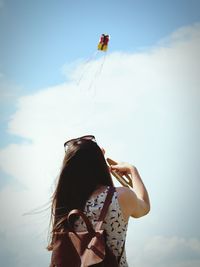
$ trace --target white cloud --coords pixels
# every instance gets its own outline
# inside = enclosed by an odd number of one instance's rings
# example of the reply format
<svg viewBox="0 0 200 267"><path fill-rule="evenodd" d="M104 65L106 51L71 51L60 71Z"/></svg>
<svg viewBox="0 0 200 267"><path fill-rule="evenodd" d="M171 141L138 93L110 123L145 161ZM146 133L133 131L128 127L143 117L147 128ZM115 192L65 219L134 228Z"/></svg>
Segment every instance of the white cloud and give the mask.
<svg viewBox="0 0 200 267"><path fill-rule="evenodd" d="M0 151L0 168L15 179L13 183L5 186L1 191L0 195L2 208L0 221L8 240L15 239L12 248L13 254L19 257L15 266L24 266L28 264L32 254L27 251L27 256L23 261L20 251L24 252L27 245L24 240L22 229L26 228L26 238L30 238L29 232L45 231L47 224L48 213L34 217L22 217L23 213L41 205L49 200L53 182L58 172L63 154L63 144L66 139L88 133L95 134L99 143L104 145L108 154L119 160L127 160L136 164L143 175L151 196L153 210L148 220L150 227L163 228L158 224L166 220L166 228L170 227L170 212L175 212L186 207L185 196L186 191L189 199L193 199L193 195L197 187L195 181L199 166L197 162L198 152L195 148L199 139L199 101L200 93L199 89L200 79L199 73L200 65L199 55L200 37L200 24L178 30L151 50L140 53L117 53L108 54L101 70L102 58L98 58L85 65L76 63L62 69L68 76L69 82L52 87L40 89L41 91L31 95L21 97L18 101L17 111L13 114L9 124L9 133L25 138L23 143L11 144ZM160 262L178 246L189 248L199 254L199 240L173 238L167 239L158 236L145 246L145 251L151 259L151 254L155 256L157 247L161 244L167 247L167 253L160 247ZM189 267L197 259L181 259L177 262L170 263L169 267ZM33 245L37 255L44 238L44 233L40 238L34 238ZM188 193L188 174L193 182L193 188ZM177 191L181 181L182 191L177 200ZM166 258L166 264L154 265L153 261L151 266L166 267L168 262ZM135 226L131 225L129 232L134 232ZM145 224L140 230L147 233ZM17 246L19 241L22 245L19 252ZM139 267L143 265L141 256ZM130 250L127 257L132 258ZM40 259L47 260L43 254ZM14 239L13 234L17 229L17 233ZM189 170L184 166L189 165ZM11 228L13 233L9 234Z"/></svg>
<svg viewBox="0 0 200 267"><path fill-rule="evenodd" d="M6 104L8 106L13 106L16 100L16 96L20 94L22 94L22 88L19 86L14 85L11 81L10 82L7 76L2 73L0 73L0 104L1 112L2 113L3 108L6 108ZM1 118L2 114L0 116Z"/></svg>
<svg viewBox="0 0 200 267"><path fill-rule="evenodd" d="M191 42L191 40L198 38L200 38L199 25L199 23L196 23L191 26L185 26L178 29L171 34L167 37L159 41L159 45L166 46L166 45L170 46L174 44L174 43L179 44L185 44Z"/></svg>
<svg viewBox="0 0 200 267"><path fill-rule="evenodd" d="M134 253L136 258L130 261L130 266L140 266L142 267L147 265L151 267L155 266L164 267L198 267L200 262L200 240L196 238L190 238L186 239L181 237L175 236L168 236L170 237L162 236L155 236L145 241L144 245L143 243L143 248L136 248Z"/></svg>

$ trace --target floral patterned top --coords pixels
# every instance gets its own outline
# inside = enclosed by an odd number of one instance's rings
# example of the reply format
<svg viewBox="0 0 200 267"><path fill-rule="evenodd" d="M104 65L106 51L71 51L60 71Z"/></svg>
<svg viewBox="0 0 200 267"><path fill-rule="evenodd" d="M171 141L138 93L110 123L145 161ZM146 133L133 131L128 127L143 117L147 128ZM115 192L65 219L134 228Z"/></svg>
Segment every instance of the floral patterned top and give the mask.
<svg viewBox="0 0 200 267"><path fill-rule="evenodd" d="M122 213L118 200L116 190L113 195L111 204L110 205L105 219L103 225L103 229L105 229L107 234L107 243L108 247L112 250L115 256L120 256L126 236L128 224L124 219ZM84 212L87 216L95 228L98 219L106 197L109 187L109 185L105 190L95 197L87 200L84 210ZM76 231L82 231L86 230L85 224L80 217L75 223L74 227ZM125 248L118 267L128 267L126 259L126 253Z"/></svg>

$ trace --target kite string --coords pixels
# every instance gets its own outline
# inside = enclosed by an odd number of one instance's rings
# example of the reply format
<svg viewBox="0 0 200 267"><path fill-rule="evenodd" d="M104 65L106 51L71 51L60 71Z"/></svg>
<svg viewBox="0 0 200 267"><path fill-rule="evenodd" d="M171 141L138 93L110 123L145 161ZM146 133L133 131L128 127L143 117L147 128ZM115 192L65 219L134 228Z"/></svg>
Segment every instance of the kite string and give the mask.
<svg viewBox="0 0 200 267"><path fill-rule="evenodd" d="M100 66L99 65L92 80L88 88L88 90L90 90L97 79L99 76L100 78L100 75L102 71L105 61L106 57L106 54L105 54L101 63Z"/></svg>
<svg viewBox="0 0 200 267"><path fill-rule="evenodd" d="M102 72L104 64L105 64L106 56L108 54L104 54L104 56L100 65L97 69L95 75L95 76L93 80L90 85L89 90L92 88L93 89L91 93L92 93L93 97L92 112L92 116L90 118L91 121L94 120L94 119L97 114L96 105L97 107L97 98L96 96L97 92L96 88L97 84L97 78L98 80Z"/></svg>
<svg viewBox="0 0 200 267"><path fill-rule="evenodd" d="M103 60L101 64L100 69L98 75L100 76L101 73L104 65L105 64L106 54L105 54L103 58Z"/></svg>
<svg viewBox="0 0 200 267"><path fill-rule="evenodd" d="M80 74L80 78L78 79L77 86L79 86L81 81L82 81L83 78L86 72L86 70L87 72L89 67L90 67L89 63L94 59L95 59L96 55L97 55L98 51L96 51L87 59L86 60L83 64L84 65L82 73Z"/></svg>

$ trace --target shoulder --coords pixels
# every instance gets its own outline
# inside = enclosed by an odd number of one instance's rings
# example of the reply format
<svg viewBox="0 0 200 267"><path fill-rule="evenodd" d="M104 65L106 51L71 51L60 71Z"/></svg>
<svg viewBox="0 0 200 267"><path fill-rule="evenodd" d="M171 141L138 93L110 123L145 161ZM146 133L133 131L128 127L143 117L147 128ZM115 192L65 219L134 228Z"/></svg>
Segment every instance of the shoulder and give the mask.
<svg viewBox="0 0 200 267"><path fill-rule="evenodd" d="M131 216L132 210L133 209L134 209L135 204L136 200L133 198L136 198L136 196L134 192L130 189L127 187L115 187L117 194L117 196L120 207L122 211L123 216L126 221L128 221L129 217Z"/></svg>
<svg viewBox="0 0 200 267"><path fill-rule="evenodd" d="M128 221L129 217L139 218L147 214L148 213L144 202L142 199L139 199L134 191L127 187L116 187L116 189L118 200L120 206L125 219Z"/></svg>
<svg viewBox="0 0 200 267"><path fill-rule="evenodd" d="M115 187L118 197L120 200L125 201L129 200L129 198L133 198L137 196L136 195L133 190L132 190L127 187Z"/></svg>

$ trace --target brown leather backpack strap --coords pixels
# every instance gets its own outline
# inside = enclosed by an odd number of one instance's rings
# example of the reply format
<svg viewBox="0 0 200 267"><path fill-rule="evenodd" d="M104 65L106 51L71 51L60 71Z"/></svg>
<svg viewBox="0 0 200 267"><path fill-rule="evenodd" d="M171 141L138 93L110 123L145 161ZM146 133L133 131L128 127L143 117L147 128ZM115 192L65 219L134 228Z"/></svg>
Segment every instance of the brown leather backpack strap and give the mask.
<svg viewBox="0 0 200 267"><path fill-rule="evenodd" d="M95 230L100 230L106 216L107 212L107 211L112 200L112 197L115 191L115 187L111 186L110 186L105 200L104 205L101 211L98 221L97 226ZM91 228L92 226L86 215L81 211L76 209L73 210L69 212L71 213L64 215L61 220L58 221L53 230L54 231L56 231L60 225L66 221L67 219L69 222L69 217L73 214L80 215L86 224L87 228L92 231Z"/></svg>
<svg viewBox="0 0 200 267"><path fill-rule="evenodd" d="M80 210L76 209L74 209L70 211L68 215L68 222L70 227L73 232L74 232L74 230L72 226L70 224L70 218L72 215L76 215L80 216L85 223L87 228L88 232L94 235L95 235L95 232L92 224L89 220L87 216Z"/></svg>
<svg viewBox="0 0 200 267"><path fill-rule="evenodd" d="M103 223L107 213L109 206L111 203L113 195L115 191L115 187L111 186L110 187L107 194L104 204L99 217L96 228L95 230L97 231L101 229Z"/></svg>
<svg viewBox="0 0 200 267"><path fill-rule="evenodd" d="M95 232L93 226L86 215L80 210L76 209L72 209L74 210L71 210L68 214L64 216L58 221L53 230L53 232L54 232L59 229L59 226L66 221L68 221L68 224L69 230L74 232L74 230L70 223L70 217L74 215L77 215L81 217L85 223L87 228L88 232L90 232L94 234Z"/></svg>

